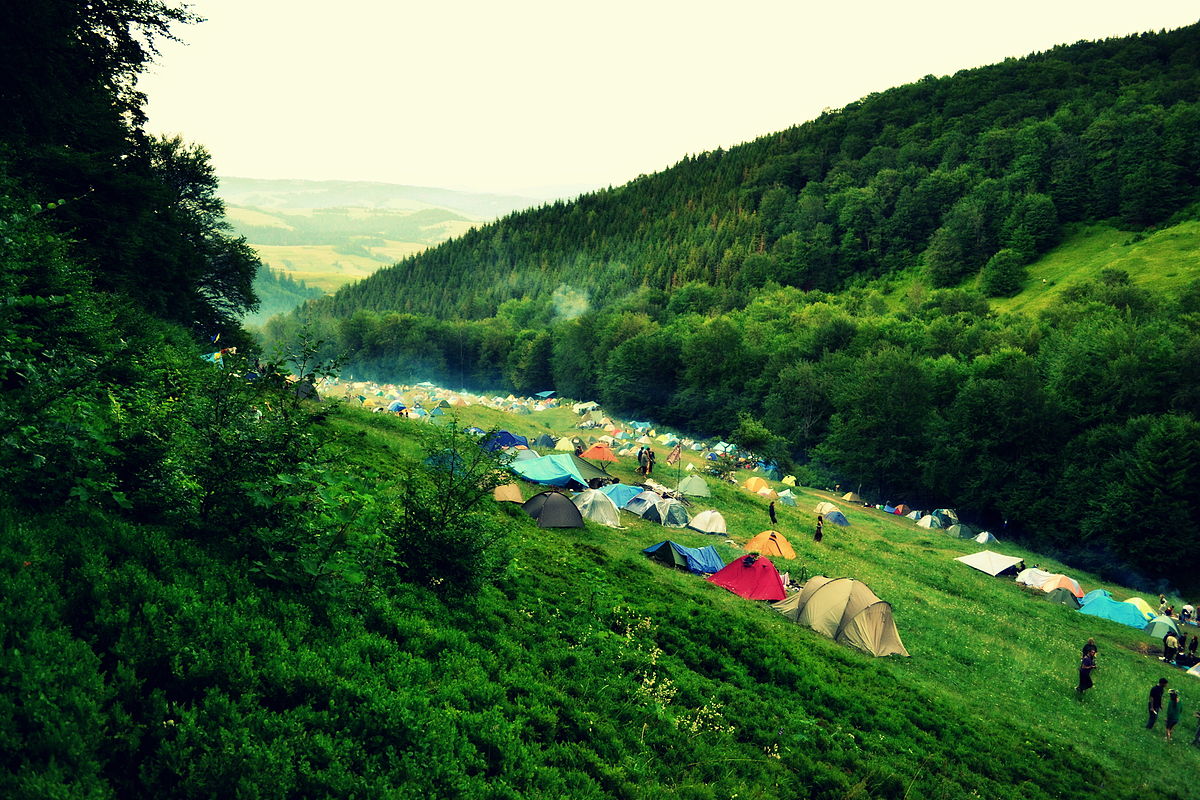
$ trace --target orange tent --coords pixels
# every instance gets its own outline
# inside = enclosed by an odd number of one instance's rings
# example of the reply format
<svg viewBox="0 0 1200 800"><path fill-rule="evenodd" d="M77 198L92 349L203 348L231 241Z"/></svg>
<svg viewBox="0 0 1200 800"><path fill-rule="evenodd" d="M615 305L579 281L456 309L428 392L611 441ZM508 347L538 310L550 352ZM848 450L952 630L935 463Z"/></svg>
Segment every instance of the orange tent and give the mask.
<svg viewBox="0 0 1200 800"><path fill-rule="evenodd" d="M777 531L769 530L760 533L747 542L744 549L748 551L756 551L766 555L779 557L787 559L796 559L796 553L785 537Z"/></svg>
<svg viewBox="0 0 1200 800"><path fill-rule="evenodd" d="M600 442L593 445L581 454L581 458L604 461L617 462L618 458L609 447L607 444Z"/></svg>
<svg viewBox="0 0 1200 800"><path fill-rule="evenodd" d="M768 484L763 478L755 476L747 480L744 485L746 489L753 492L757 492L761 489L770 487Z"/></svg>
<svg viewBox="0 0 1200 800"><path fill-rule="evenodd" d="M1078 598L1082 598L1084 594L1079 584L1074 579L1062 574L1054 574L1039 588L1048 593L1057 588L1064 588Z"/></svg>
<svg viewBox="0 0 1200 800"><path fill-rule="evenodd" d="M904 504L901 504L895 507L894 514L903 516L911 512L911 508Z"/></svg>

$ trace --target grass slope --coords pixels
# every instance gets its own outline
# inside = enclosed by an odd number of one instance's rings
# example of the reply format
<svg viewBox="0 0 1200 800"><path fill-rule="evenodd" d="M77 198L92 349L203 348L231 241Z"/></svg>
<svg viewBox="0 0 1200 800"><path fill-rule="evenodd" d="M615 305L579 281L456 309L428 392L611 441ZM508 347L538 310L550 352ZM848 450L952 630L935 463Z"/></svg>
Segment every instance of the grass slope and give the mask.
<svg viewBox="0 0 1200 800"><path fill-rule="evenodd" d="M622 512L626 530L539 531L513 520L522 537L511 580L497 587L518 610L539 620L538 642L521 645L555 665L547 678L570 695L578 667L562 672L551 654L580 626L596 626L610 609L625 606L651 620L654 642L664 650L658 668L682 690L674 702L693 710L715 700L735 730L720 748L731 762L676 765L666 787L716 790L696 796L775 796L775 790L826 796L963 796L976 789L983 796L1055 796L1074 792L1063 770L1069 762L1108 796L1188 796L1178 776L1200 774L1200 750L1187 745L1195 729L1192 678L1157 661L1152 640L1137 631L1051 604L1007 580L991 578L952 559L983 548L875 510L852 507L825 492L799 488L800 507L777 506L779 525L798 553L795 562L778 564L782 571L858 578L891 604L911 659L873 659L794 626L762 605L742 600L697 578L661 568L644 560L639 550L666 537L693 546L715 543L727 561L740 552L712 537L647 524ZM714 497L694 502L693 511L716 507L727 519L731 540L742 543L769 526L763 500L739 488L710 481ZM1184 692L1186 717L1171 744L1144 728L1145 693L1163 675ZM565 409L514 418L485 408L458 409L463 424L506 427L516 433L569 432L574 418ZM1095 688L1082 703L1074 695L1079 646L1094 635L1102 653ZM827 526L824 543L812 542L813 506L824 499L843 506L852 527ZM993 548L1053 571L1067 571L1063 565L1005 542ZM1108 588L1119 600L1132 594L1129 590L1071 571L1086 589ZM793 773L833 782L824 786L789 783ZM631 458L610 470L632 482ZM676 470L664 468L657 477L672 485ZM661 714L652 714L645 726L662 725ZM598 690L604 680L592 675L588 684Z"/></svg>

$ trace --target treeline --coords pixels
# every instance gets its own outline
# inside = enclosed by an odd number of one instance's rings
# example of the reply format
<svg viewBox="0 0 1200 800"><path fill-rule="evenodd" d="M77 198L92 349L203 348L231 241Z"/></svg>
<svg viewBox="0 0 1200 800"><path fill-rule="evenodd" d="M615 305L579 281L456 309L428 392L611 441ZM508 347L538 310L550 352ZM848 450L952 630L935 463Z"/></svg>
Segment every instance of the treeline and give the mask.
<svg viewBox="0 0 1200 800"><path fill-rule="evenodd" d="M324 295L320 289L308 286L305 281L293 279L287 272L273 270L263 265L258 271L253 286L259 305L256 311L242 317L246 322L252 324L260 323L275 315L287 313L306 301Z"/></svg>
<svg viewBox="0 0 1200 800"><path fill-rule="evenodd" d="M1100 280L1069 287L1062 303L1034 318L995 314L979 293L961 289L911 290L902 298L863 289L836 295L778 286L743 305L721 288L694 284L668 294L647 289L615 306L557 322L551 300L508 301L492 319L465 322L405 314L362 311L342 320L311 318L329 351L349 354L348 371L360 378L532 392L553 388L566 397L598 400L615 413L654 420L703 435L732 436L789 464L806 484L851 486L872 499L921 507L956 506L967 519L1069 557L1082 566L1131 580L1150 579L1194 586L1200 503L1189 489L1200 477L1200 380L1191 366L1200 355L1200 281L1177 297L1160 296L1130 284L1127 274L1111 269ZM270 337L291 337L298 322L276 319L267 327Z"/></svg>
<svg viewBox="0 0 1200 800"><path fill-rule="evenodd" d="M586 292L602 307L644 287L670 292L693 281L745 292L773 282L806 290L838 290L858 279L921 267L935 286L948 287L979 277L984 292L997 297L1018 292L1027 262L1054 244L1065 223L1113 218L1132 228L1156 224L1196 198L1200 171L1200 26L1175 31L1072 45L939 79L931 78L867 97L818 119L738 147L689 157L671 168L612 189L514 214L343 289L321 306L332 316L348 316L361 309L426 314L443 318L487 318L509 299L542 298L564 284Z"/></svg>

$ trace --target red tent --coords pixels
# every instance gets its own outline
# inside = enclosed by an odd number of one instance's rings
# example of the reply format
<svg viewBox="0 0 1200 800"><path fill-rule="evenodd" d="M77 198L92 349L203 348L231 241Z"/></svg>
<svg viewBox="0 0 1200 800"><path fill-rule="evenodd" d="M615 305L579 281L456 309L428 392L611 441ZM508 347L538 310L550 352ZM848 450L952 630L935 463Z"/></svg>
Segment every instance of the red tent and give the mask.
<svg viewBox="0 0 1200 800"><path fill-rule="evenodd" d="M771 561L767 557L751 555L735 559L718 572L710 576L707 580L747 599L776 601L786 599L786 594L779 573Z"/></svg>
<svg viewBox="0 0 1200 800"><path fill-rule="evenodd" d="M617 462L618 458L608 446L608 445L602 442L597 442L581 454L581 458L604 461Z"/></svg>

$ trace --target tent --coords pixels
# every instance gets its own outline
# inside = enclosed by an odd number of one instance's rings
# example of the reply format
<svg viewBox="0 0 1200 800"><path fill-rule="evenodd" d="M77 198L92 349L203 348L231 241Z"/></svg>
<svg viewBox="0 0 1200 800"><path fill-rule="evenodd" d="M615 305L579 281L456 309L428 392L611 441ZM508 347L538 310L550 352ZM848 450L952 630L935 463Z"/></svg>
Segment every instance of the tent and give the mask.
<svg viewBox="0 0 1200 800"><path fill-rule="evenodd" d="M541 458L537 452L535 451L527 449L518 449L513 454L514 461L527 461Z"/></svg>
<svg viewBox="0 0 1200 800"><path fill-rule="evenodd" d="M800 592L772 606L789 618L841 643L878 657L894 654L908 656L894 623L891 606L876 596L865 584L849 578L831 579L824 576L813 576Z"/></svg>
<svg viewBox="0 0 1200 800"><path fill-rule="evenodd" d="M534 446L545 449L553 449L556 445L556 439L548 434L542 433L534 442Z"/></svg>
<svg viewBox="0 0 1200 800"><path fill-rule="evenodd" d="M798 484L797 483L796 478L790 474L783 477L781 481L783 484L794 487Z"/></svg>
<svg viewBox="0 0 1200 800"><path fill-rule="evenodd" d="M927 514L919 519L916 526L927 529L939 529L943 527L939 519L934 514Z"/></svg>
<svg viewBox="0 0 1200 800"><path fill-rule="evenodd" d="M690 496L703 497L708 497L712 494L703 478L697 475L690 475L682 480L677 487L677 491L682 494Z"/></svg>
<svg viewBox="0 0 1200 800"><path fill-rule="evenodd" d="M552 391L544 391L536 393L535 396L540 398L547 399L553 396L557 392L550 390Z"/></svg>
<svg viewBox="0 0 1200 800"><path fill-rule="evenodd" d="M1072 592L1067 589L1059 587L1052 590L1046 594L1046 598L1052 602L1064 605L1076 609L1080 608L1080 603L1078 599Z"/></svg>
<svg viewBox="0 0 1200 800"><path fill-rule="evenodd" d="M593 445L582 453L581 457L585 459L591 459L600 461L617 462L618 458L609 447L607 444L600 442Z"/></svg>
<svg viewBox="0 0 1200 800"><path fill-rule="evenodd" d="M777 466L772 464L764 467L760 466L763 470L765 474L770 480L781 481L783 474Z"/></svg>
<svg viewBox="0 0 1200 800"><path fill-rule="evenodd" d="M402 402L397 400L390 403L387 407L387 411L392 412L397 412L405 410L407 406Z"/></svg>
<svg viewBox="0 0 1200 800"><path fill-rule="evenodd" d="M1081 605L1080 612L1086 614L1111 620L1140 630L1144 629L1148 621L1146 617L1134 606L1125 602L1118 602L1104 595L1097 595Z"/></svg>
<svg viewBox="0 0 1200 800"><path fill-rule="evenodd" d="M706 510L698 514L689 521L687 527L701 533L710 534L726 534L727 530L726 523L722 515L717 510Z"/></svg>
<svg viewBox="0 0 1200 800"><path fill-rule="evenodd" d="M970 527L959 523L955 523L946 528L946 533L950 536L957 538L970 539L974 537L975 533Z"/></svg>
<svg viewBox="0 0 1200 800"><path fill-rule="evenodd" d="M560 451L571 452L575 450L575 445L571 438L564 436L558 440L554 446L554 449Z"/></svg>
<svg viewBox="0 0 1200 800"><path fill-rule="evenodd" d="M827 502L820 502L814 509L814 513L822 515L834 512L839 511L838 507L831 503Z"/></svg>
<svg viewBox="0 0 1200 800"><path fill-rule="evenodd" d="M641 515L643 519L670 527L681 528L687 526L689 519L688 512L681 502L673 498L664 498L657 502L648 506Z"/></svg>
<svg viewBox="0 0 1200 800"><path fill-rule="evenodd" d="M776 601L785 599L786 595L780 576L772 562L764 556L747 555L735 559L716 573L705 579L747 599Z"/></svg>
<svg viewBox="0 0 1200 800"><path fill-rule="evenodd" d="M669 540L645 548L642 552L648 556L663 563L700 574L719 572L725 565L716 550L711 545L700 548L687 547Z"/></svg>
<svg viewBox="0 0 1200 800"><path fill-rule="evenodd" d="M513 483L495 487L493 494L494 499L498 502L509 502L524 503L524 499L521 492L520 488L517 484Z"/></svg>
<svg viewBox="0 0 1200 800"><path fill-rule="evenodd" d="M852 491L845 493L842 497L842 499L852 502L860 503L863 502L862 497Z"/></svg>
<svg viewBox="0 0 1200 800"><path fill-rule="evenodd" d="M765 488L769 488L769 486L763 478L755 476L747 480L744 485L744 488L752 492L757 492L761 489Z"/></svg>
<svg viewBox="0 0 1200 800"><path fill-rule="evenodd" d="M646 490L641 492L621 507L639 516L643 516L647 508L660 502L663 498L653 491Z"/></svg>
<svg viewBox="0 0 1200 800"><path fill-rule="evenodd" d="M1144 630L1150 637L1159 640L1163 640L1169 632L1179 637L1179 628L1173 619L1164 615L1158 615L1145 625Z"/></svg>
<svg viewBox="0 0 1200 800"><path fill-rule="evenodd" d="M913 510L905 504L900 504L894 508L893 513L897 515L903 516L908 514Z"/></svg>
<svg viewBox="0 0 1200 800"><path fill-rule="evenodd" d="M795 507L798 505L796 497L790 489L789 490L785 490L779 493L779 500L785 505Z"/></svg>
<svg viewBox="0 0 1200 800"><path fill-rule="evenodd" d="M1143 615L1146 621L1153 619L1157 614L1149 605L1146 601L1139 597L1132 597L1125 600L1124 602L1132 605L1138 609Z"/></svg>
<svg viewBox="0 0 1200 800"><path fill-rule="evenodd" d="M973 537L973 541L982 544L988 544L998 541L994 535L987 531L984 531Z"/></svg>
<svg viewBox="0 0 1200 800"><path fill-rule="evenodd" d="M905 515L905 517L911 520L915 521L919 521L923 515L919 510L914 510Z"/></svg>
<svg viewBox="0 0 1200 800"><path fill-rule="evenodd" d="M574 487L582 489L587 487L587 481L569 461L562 461L566 454L557 456L546 456L533 459L512 462L508 467L516 474L530 482L561 487Z"/></svg>
<svg viewBox="0 0 1200 800"><path fill-rule="evenodd" d="M582 517L610 527L620 528L619 509L609 496L597 490L588 489L578 494L571 500L579 510Z"/></svg>
<svg viewBox="0 0 1200 800"><path fill-rule="evenodd" d="M585 526L579 510L569 498L557 492L547 491L535 495L523 504L524 510L538 522L538 527L545 528L581 528Z"/></svg>
<svg viewBox="0 0 1200 800"><path fill-rule="evenodd" d="M947 527L960 521L955 509L943 508L939 509L936 509L931 513L938 516L943 522L943 526Z"/></svg>
<svg viewBox="0 0 1200 800"><path fill-rule="evenodd" d="M603 486L598 490L610 497L618 508L622 508L631 500L643 491L639 486L620 483L615 483Z"/></svg>
<svg viewBox="0 0 1200 800"><path fill-rule="evenodd" d="M749 540L743 548L748 551L756 551L763 554L788 559L796 559L796 553L788 541L781 533L771 530L767 530L758 534Z"/></svg>
<svg viewBox="0 0 1200 800"><path fill-rule="evenodd" d="M850 526L850 523L843 513L839 510L836 509L824 515L824 521L843 527Z"/></svg>
<svg viewBox="0 0 1200 800"><path fill-rule="evenodd" d="M778 499L778 495L774 490L769 487L764 487L756 491L756 494L764 498L764 499L773 500Z"/></svg>
<svg viewBox="0 0 1200 800"><path fill-rule="evenodd" d="M1045 592L1050 592L1060 588L1070 591L1076 598L1081 598L1084 594L1078 582L1068 576L1061 574L1055 574L1042 584L1041 588Z"/></svg>
<svg viewBox="0 0 1200 800"><path fill-rule="evenodd" d="M1020 572L1016 578L1016 582L1023 585L1040 588L1053 576L1051 573L1035 568L1029 568Z"/></svg>
<svg viewBox="0 0 1200 800"><path fill-rule="evenodd" d="M1200 662L1187 670L1185 674L1195 677L1200 678Z"/></svg>
<svg viewBox="0 0 1200 800"><path fill-rule="evenodd" d="M524 447L528 447L528 439L523 436L517 436L505 430L497 430L482 443L483 448L493 452L501 449L519 445Z"/></svg>
<svg viewBox="0 0 1200 800"><path fill-rule="evenodd" d="M954 559L993 576L1010 571L1015 571L1014 567L1023 560L1019 557L1006 556L986 550Z"/></svg>

